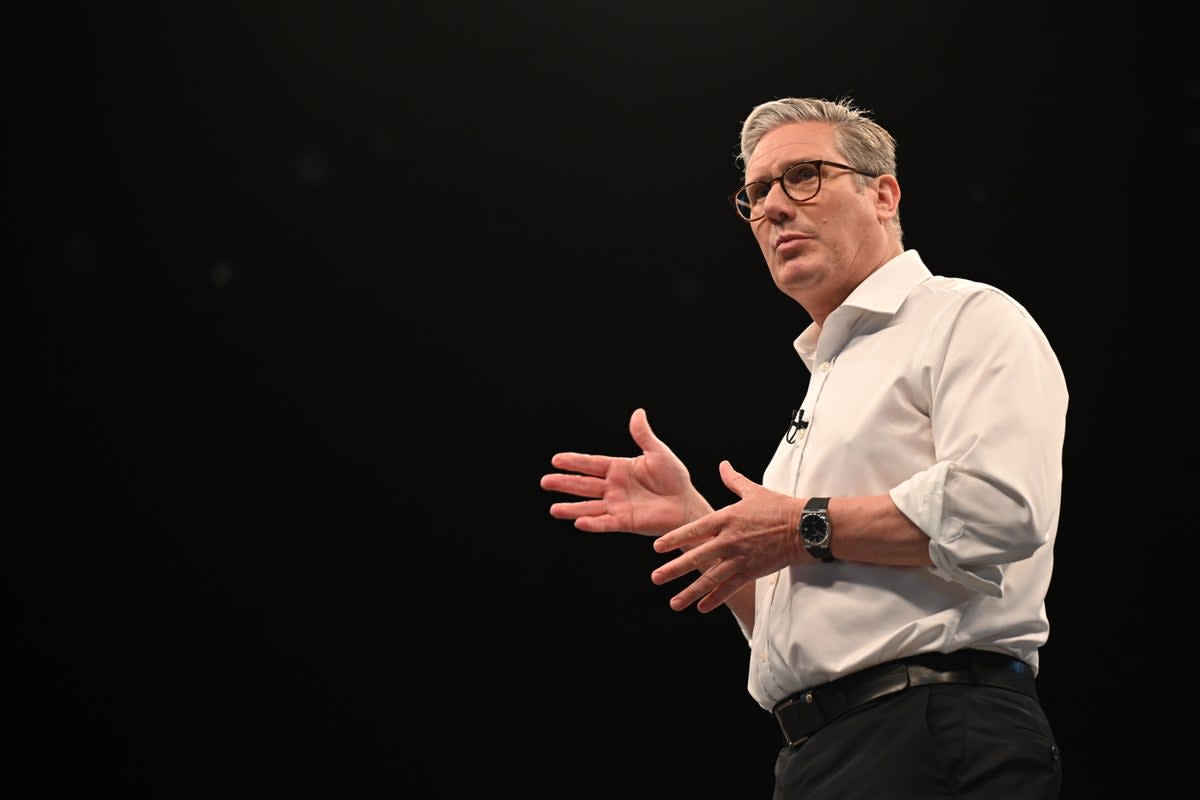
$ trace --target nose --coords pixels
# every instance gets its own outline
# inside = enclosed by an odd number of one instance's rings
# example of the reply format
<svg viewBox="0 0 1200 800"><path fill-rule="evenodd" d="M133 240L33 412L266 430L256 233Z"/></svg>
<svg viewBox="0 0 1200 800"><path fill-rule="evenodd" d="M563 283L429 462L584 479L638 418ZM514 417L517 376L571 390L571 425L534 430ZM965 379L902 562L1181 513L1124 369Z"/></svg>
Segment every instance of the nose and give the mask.
<svg viewBox="0 0 1200 800"><path fill-rule="evenodd" d="M782 178L776 178L771 185L763 201L763 208L764 216L773 220L783 219L794 213L795 204L782 188Z"/></svg>

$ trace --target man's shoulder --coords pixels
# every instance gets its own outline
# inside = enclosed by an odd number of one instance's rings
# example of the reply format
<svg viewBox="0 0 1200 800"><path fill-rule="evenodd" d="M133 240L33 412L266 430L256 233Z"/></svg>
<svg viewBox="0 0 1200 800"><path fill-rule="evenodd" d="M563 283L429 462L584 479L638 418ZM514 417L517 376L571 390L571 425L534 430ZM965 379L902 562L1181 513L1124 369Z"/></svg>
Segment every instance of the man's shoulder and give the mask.
<svg viewBox="0 0 1200 800"><path fill-rule="evenodd" d="M986 332L992 336L1002 336L1004 331L1013 332L1030 329L1041 331L1040 326L1030 311L1017 298L991 283L966 278L940 275L933 275L921 284L910 298L909 311L919 317L938 319L938 327L944 327L948 330L962 330L965 326L977 331Z"/></svg>
<svg viewBox="0 0 1200 800"><path fill-rule="evenodd" d="M953 296L982 303L995 303L1014 306L1027 314L1022 304L1010 294L996 285L979 280L950 275L933 274L918 287L932 294L940 294Z"/></svg>

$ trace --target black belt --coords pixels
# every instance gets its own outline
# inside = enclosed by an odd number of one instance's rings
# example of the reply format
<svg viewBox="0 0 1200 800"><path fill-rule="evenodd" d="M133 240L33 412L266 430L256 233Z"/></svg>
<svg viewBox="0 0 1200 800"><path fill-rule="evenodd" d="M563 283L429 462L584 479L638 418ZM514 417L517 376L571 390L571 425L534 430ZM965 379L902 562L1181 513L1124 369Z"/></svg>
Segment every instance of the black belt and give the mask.
<svg viewBox="0 0 1200 800"><path fill-rule="evenodd" d="M1036 698L1034 672L1028 664L1010 656L978 650L961 650L950 653L925 653L879 664L791 696L782 701L773 710L788 747L798 746L826 724L871 701L912 687L945 684L987 685L1019 691Z"/></svg>

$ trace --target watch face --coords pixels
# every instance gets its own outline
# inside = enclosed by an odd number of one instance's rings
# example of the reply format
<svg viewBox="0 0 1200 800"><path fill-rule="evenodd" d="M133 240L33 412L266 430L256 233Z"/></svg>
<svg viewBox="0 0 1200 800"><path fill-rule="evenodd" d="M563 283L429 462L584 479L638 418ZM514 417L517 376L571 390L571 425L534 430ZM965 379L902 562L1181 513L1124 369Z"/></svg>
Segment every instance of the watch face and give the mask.
<svg viewBox="0 0 1200 800"><path fill-rule="evenodd" d="M816 514L808 514L801 519L800 532L803 539L806 544L815 545L823 544L827 538L828 532L828 526L824 517Z"/></svg>

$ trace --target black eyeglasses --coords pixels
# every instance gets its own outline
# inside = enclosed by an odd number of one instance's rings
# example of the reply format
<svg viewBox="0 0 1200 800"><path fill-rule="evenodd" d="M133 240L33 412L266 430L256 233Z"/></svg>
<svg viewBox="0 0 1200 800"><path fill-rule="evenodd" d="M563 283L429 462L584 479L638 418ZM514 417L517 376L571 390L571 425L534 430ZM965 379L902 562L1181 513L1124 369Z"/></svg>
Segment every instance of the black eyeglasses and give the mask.
<svg viewBox="0 0 1200 800"><path fill-rule="evenodd" d="M773 183L779 182L785 194L795 202L803 202L811 199L819 193L822 185L822 166L828 166L838 168L871 178L879 176L844 164L824 160L800 161L791 166L779 176L766 181L758 181L749 183L737 190L730 198L739 216L746 221L754 221L765 216L764 205Z"/></svg>

